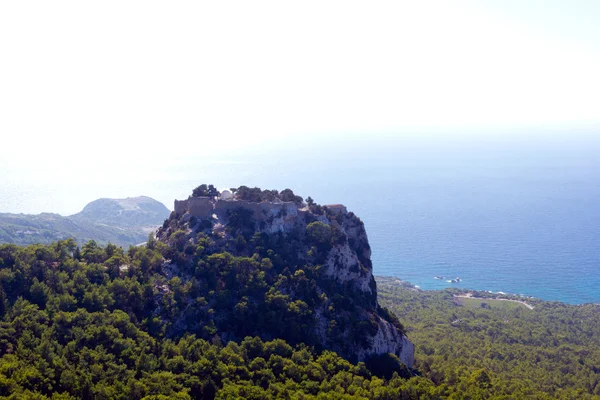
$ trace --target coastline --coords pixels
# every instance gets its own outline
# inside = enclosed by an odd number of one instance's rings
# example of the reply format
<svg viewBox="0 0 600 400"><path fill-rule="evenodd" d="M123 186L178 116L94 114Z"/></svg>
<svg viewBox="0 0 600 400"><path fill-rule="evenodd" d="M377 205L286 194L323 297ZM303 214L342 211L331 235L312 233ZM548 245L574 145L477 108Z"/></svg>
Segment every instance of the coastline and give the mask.
<svg viewBox="0 0 600 400"><path fill-rule="evenodd" d="M556 302L571 306L581 306L587 304L598 304L596 303L570 304L564 302L539 299L531 296L525 296L501 292L495 292L480 290L469 289L452 287L443 289L423 289L418 286L408 281L404 281L399 278L391 276L375 276L375 280L387 283L394 283L412 290L419 291L445 291L451 293L454 298L463 298L479 300L494 300L515 302L521 304L530 310L536 309L531 303L539 302ZM524 296L530 302L523 300Z"/></svg>
<svg viewBox="0 0 600 400"><path fill-rule="evenodd" d="M600 306L600 302L592 301L575 303L554 299L546 299L527 295L510 293L502 291L495 292L488 290L483 290L453 286L442 288L435 288L431 289L422 287L394 276L384 275L375 275L376 280L384 282L392 282L414 290L423 291L445 291L449 292L455 297L463 297L470 293L472 299L487 300L506 300L522 302L536 308L531 304L540 303L558 303L570 306L574 306L578 307L591 305Z"/></svg>

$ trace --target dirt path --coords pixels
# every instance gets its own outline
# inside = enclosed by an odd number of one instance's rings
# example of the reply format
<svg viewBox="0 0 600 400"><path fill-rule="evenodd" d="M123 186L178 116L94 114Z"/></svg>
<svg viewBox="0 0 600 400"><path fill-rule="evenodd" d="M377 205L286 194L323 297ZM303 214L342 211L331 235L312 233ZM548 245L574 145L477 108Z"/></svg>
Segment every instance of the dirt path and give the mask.
<svg viewBox="0 0 600 400"><path fill-rule="evenodd" d="M523 301L519 300L508 299L498 298L488 298L474 297L471 293L464 295L454 295L454 297L461 298L468 298L482 300L491 300L508 301L520 303L532 311L535 307Z"/></svg>

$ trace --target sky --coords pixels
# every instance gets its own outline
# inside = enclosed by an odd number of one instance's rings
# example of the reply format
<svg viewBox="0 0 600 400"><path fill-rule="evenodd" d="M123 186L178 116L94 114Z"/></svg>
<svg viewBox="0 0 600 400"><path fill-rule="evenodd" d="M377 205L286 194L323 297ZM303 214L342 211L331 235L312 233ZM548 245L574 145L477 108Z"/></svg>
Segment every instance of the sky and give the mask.
<svg viewBox="0 0 600 400"><path fill-rule="evenodd" d="M22 179L57 179L68 174L74 178L99 177L101 169L142 171L156 168L156 157L175 162L176 158L229 155L254 149L297 146L326 140L371 139L419 135L438 137L466 134L485 135L520 135L533 132L552 134L578 131L596 133L600 125L600 23L600 2L594 0L402 1L312 1L296 2L264 1L198 2L118 1L56 1L0 2L0 184L16 174Z"/></svg>

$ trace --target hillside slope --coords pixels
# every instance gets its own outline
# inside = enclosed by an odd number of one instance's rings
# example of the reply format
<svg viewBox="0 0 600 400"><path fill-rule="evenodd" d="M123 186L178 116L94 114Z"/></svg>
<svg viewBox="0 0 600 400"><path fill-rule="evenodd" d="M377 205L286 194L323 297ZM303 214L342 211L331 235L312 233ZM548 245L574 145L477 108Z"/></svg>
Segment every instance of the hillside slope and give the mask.
<svg viewBox="0 0 600 400"><path fill-rule="evenodd" d="M515 301L501 301L490 298L498 296L483 292L474 292L476 297L487 297L481 300L456 297L460 292L456 290L423 291L393 278L377 278L381 303L402 317L408 333L417 344L415 368L439 387L445 387L450 398L515 399L600 399L600 305L594 304L576 305L527 299L535 308L530 309ZM503 295L504 298L520 299Z"/></svg>
<svg viewBox="0 0 600 400"><path fill-rule="evenodd" d="M122 199L114 199L104 198L93 201L87 204L82 211L69 217L73 221L113 226L128 227L139 227L160 225L171 212L163 204L147 196L139 196Z"/></svg>
<svg viewBox="0 0 600 400"><path fill-rule="evenodd" d="M28 244L39 243L51 243L55 241L74 238L80 245L92 239L101 244L113 243L122 246L134 245L145 241L149 233L155 230L171 212L162 203L145 196L126 199L100 199L92 202L85 206L81 212L67 217L56 214L46 213L35 215L0 213L0 243Z"/></svg>
<svg viewBox="0 0 600 400"><path fill-rule="evenodd" d="M371 272L370 249L362 222L342 206L307 205L290 191L269 192L269 201L249 201L240 187L239 196L221 204L216 198L196 197L177 203L176 210L146 245L129 247L126 251L112 244L102 247L91 241L79 247L71 240L26 246L0 245L0 398L23 399L207 399L346 398L374 399L417 398L441 392L428 381L411 373L413 347L397 318L378 305L376 285Z"/></svg>

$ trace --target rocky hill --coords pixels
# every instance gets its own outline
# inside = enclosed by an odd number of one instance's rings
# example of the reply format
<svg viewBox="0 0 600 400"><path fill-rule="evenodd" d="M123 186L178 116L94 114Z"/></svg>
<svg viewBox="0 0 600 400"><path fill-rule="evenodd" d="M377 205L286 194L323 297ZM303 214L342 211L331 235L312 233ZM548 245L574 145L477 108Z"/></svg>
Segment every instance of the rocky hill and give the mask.
<svg viewBox="0 0 600 400"><path fill-rule="evenodd" d="M100 199L92 202L85 206L81 212L70 216L62 216L57 214L45 213L34 215L0 213L0 243L30 244L35 243L49 243L73 237L80 245L92 239L101 244L111 243L126 247L146 241L149 233L155 230L168 216L170 212L162 203L148 197L142 196L124 199Z"/></svg>
<svg viewBox="0 0 600 400"><path fill-rule="evenodd" d="M102 198L91 202L84 207L82 211L69 217L72 220L80 222L88 222L98 225L102 225L126 227L140 227L160 225L168 216L170 212L163 204L147 196L139 196L122 199L116 199Z"/></svg>
<svg viewBox="0 0 600 400"><path fill-rule="evenodd" d="M175 314L159 307L157 314L165 325L167 335L175 336L191 331L207 337L216 334L223 340L240 340L247 336L258 336L264 339L282 338L293 344L302 342L320 349L332 349L350 360L361 361L390 353L396 355L407 367L412 367L414 346L407 338L399 321L377 303L377 287L372 274L371 251L363 224L359 218L342 205L317 205L309 197L306 203L289 189L279 192L242 187L221 193L211 191L205 185L187 200L175 201L174 211L158 231L157 238L166 248L168 261L162 267L162 274L171 282L175 278L181 287L195 288ZM178 296L163 284L164 297ZM150 247L159 245L151 242Z"/></svg>
<svg viewBox="0 0 600 400"><path fill-rule="evenodd" d="M318 206L309 197L306 203L289 189L281 192L244 188L219 193L213 187L201 185L188 200L178 201L175 210L145 245L123 248L113 245L99 246L94 240L79 246L71 239L44 245L0 244L0 398L31 399L254 399L308 399L325 398L398 399L443 398L444 389L421 377L413 367L413 347L397 318L378 303L377 287L371 272L370 248L362 222L342 205Z"/></svg>

